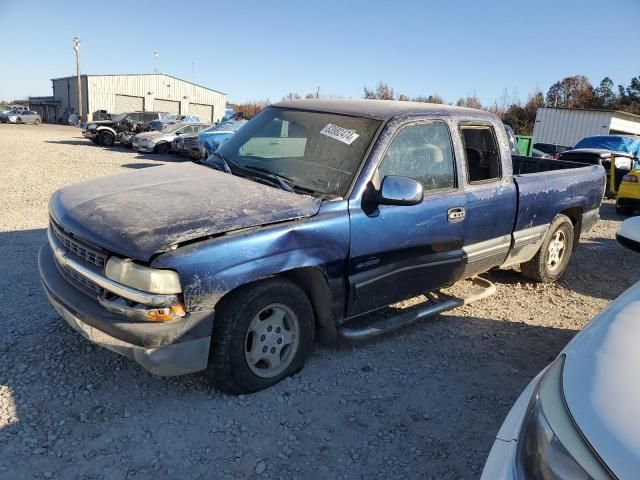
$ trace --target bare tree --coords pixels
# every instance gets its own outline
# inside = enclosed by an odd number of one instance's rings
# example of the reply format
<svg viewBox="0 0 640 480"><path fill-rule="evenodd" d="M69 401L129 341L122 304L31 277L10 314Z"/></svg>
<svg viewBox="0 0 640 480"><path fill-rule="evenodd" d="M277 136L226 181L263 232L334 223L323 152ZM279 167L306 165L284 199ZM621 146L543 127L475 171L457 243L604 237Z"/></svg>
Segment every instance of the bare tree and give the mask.
<svg viewBox="0 0 640 480"><path fill-rule="evenodd" d="M443 104L444 100L439 95L435 94L434 95L430 95L427 97L421 96L415 97L411 100L417 102L430 103L439 104Z"/></svg>
<svg viewBox="0 0 640 480"><path fill-rule="evenodd" d="M385 83L383 82L378 82L375 90L370 90L365 85L364 90L364 98L367 99L395 100L394 90Z"/></svg>
<svg viewBox="0 0 640 480"><path fill-rule="evenodd" d="M482 109L482 105L480 101L475 94L473 95L468 96L465 98L460 98L456 103L457 106L461 106L471 108L478 109Z"/></svg>

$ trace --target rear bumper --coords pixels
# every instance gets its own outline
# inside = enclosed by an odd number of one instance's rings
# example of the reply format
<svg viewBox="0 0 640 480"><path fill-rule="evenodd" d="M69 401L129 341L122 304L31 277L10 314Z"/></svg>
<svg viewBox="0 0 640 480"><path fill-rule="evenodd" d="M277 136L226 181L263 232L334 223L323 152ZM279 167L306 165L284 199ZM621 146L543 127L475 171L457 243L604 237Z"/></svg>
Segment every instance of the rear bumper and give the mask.
<svg viewBox="0 0 640 480"><path fill-rule="evenodd" d="M46 244L39 250L38 265L43 286L51 304L60 315L75 330L94 343L133 359L149 372L161 376L174 376L200 371L207 367L213 322L213 312L191 313L182 318L168 322L162 323L135 321L108 311L99 304L96 298L85 293L71 284L58 269L50 246Z"/></svg>

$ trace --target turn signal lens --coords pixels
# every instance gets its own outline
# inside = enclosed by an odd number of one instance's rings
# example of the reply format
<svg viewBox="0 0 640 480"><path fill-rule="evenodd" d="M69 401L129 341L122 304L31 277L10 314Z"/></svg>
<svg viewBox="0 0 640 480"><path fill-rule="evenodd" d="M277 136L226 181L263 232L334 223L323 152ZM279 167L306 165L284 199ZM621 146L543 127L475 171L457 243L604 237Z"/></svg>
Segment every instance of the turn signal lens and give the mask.
<svg viewBox="0 0 640 480"><path fill-rule="evenodd" d="M177 304L179 305L174 305L169 308L160 308L156 309L148 310L147 315L147 320L154 322L165 322L173 320L185 316L186 313L182 304Z"/></svg>
<svg viewBox="0 0 640 480"><path fill-rule="evenodd" d="M634 183L638 183L638 178L636 175L628 174L624 176L622 180L626 182Z"/></svg>

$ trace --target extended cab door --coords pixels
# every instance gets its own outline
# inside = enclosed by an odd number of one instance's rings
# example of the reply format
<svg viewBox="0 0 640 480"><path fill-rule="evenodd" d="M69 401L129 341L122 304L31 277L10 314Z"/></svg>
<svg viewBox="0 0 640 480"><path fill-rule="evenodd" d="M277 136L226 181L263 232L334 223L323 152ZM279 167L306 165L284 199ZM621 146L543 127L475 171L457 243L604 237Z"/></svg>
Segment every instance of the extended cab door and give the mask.
<svg viewBox="0 0 640 480"><path fill-rule="evenodd" d="M459 124L460 136L463 144L466 188L466 220L464 228L464 278L484 272L503 263L509 254L517 207L517 191L512 177L511 158L507 148L508 140L497 135L504 136L504 132L499 131L494 123L473 121L469 122L464 121Z"/></svg>
<svg viewBox="0 0 640 480"><path fill-rule="evenodd" d="M349 302L346 316L354 316L434 289L455 281L460 276L462 265L462 238L465 221L465 195L458 185L456 162L453 151L449 125L442 120L421 120L403 124L399 127L387 127L393 136L362 197L350 200L351 248L348 268L349 286ZM371 199L376 197L376 190L386 175L408 176L423 184L424 198L420 204L409 206L378 205ZM383 132L379 138L388 138L387 132Z"/></svg>

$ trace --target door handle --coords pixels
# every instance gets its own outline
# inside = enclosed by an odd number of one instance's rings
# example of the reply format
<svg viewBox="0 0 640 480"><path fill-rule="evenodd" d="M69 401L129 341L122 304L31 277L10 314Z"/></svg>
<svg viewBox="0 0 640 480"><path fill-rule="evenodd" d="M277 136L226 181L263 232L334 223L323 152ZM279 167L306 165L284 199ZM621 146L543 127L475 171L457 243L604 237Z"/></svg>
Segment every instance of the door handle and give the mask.
<svg viewBox="0 0 640 480"><path fill-rule="evenodd" d="M454 223L459 222L464 220L466 212L464 207L457 207L453 208L448 209L448 220L450 223Z"/></svg>
<svg viewBox="0 0 640 480"><path fill-rule="evenodd" d="M270 142L270 145L280 145L281 143L281 141L274 141Z"/></svg>

